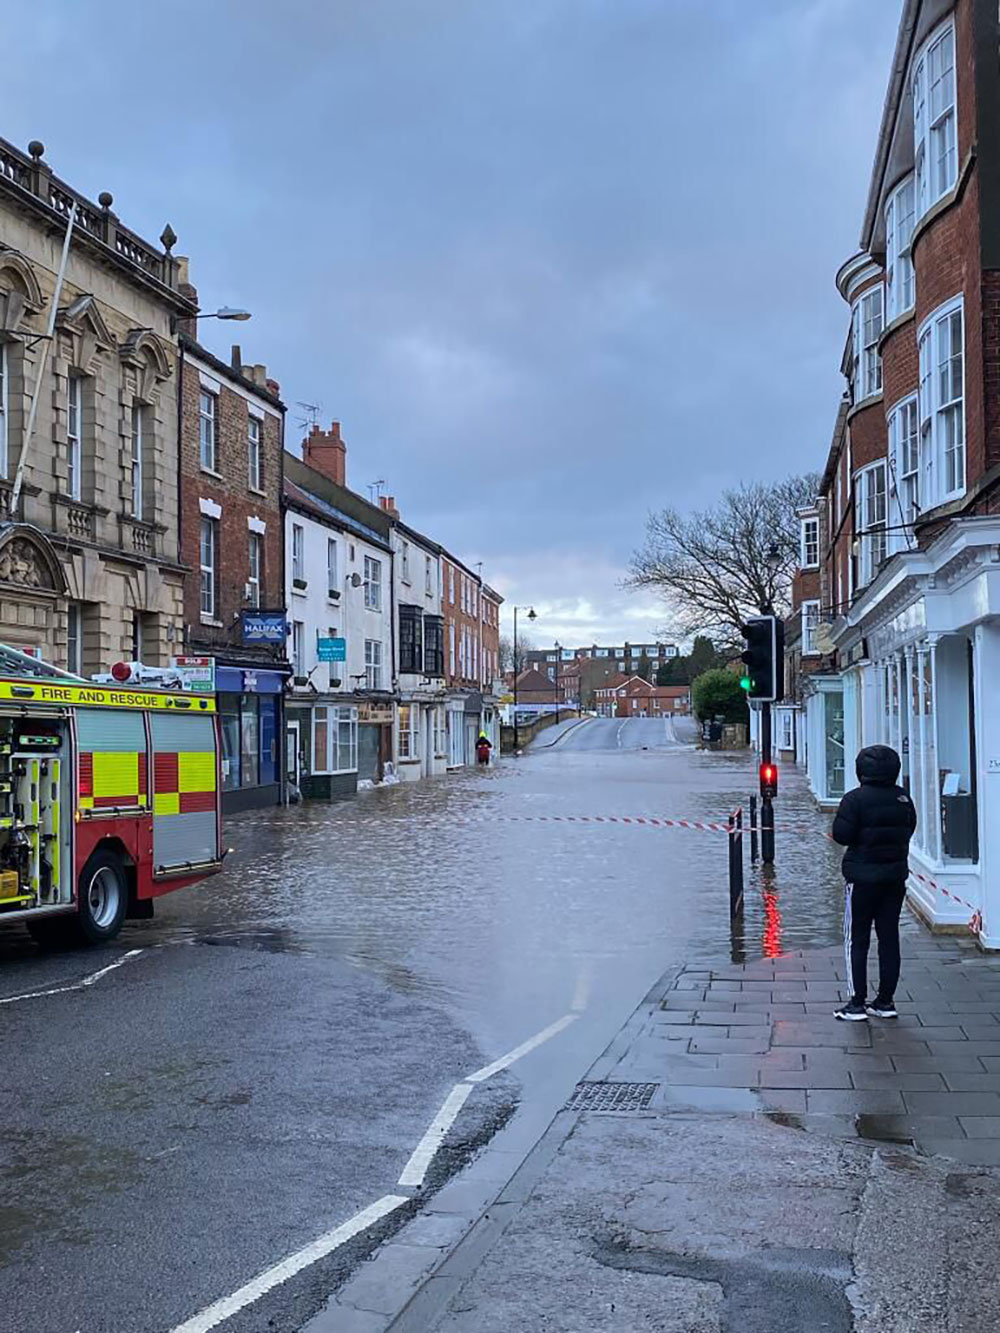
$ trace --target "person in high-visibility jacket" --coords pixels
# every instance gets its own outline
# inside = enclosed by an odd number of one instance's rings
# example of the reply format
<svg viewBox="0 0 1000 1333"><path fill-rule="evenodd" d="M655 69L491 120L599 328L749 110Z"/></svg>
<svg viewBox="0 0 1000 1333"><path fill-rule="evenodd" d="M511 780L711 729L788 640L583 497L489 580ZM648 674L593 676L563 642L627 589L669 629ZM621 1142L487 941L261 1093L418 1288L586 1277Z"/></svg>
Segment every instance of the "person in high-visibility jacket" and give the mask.
<svg viewBox="0 0 1000 1333"><path fill-rule="evenodd" d="M481 732L477 740L476 747L476 756L478 764L489 765L492 747L492 743L484 732Z"/></svg>

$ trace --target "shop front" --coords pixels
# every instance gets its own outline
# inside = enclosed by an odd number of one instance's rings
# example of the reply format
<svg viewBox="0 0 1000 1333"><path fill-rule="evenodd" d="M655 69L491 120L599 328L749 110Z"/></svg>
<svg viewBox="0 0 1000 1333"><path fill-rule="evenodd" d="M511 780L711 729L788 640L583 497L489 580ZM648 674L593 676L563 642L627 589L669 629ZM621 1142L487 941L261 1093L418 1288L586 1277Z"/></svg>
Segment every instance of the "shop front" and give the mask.
<svg viewBox="0 0 1000 1333"><path fill-rule="evenodd" d="M373 783L381 782L392 757L392 735L393 709L391 704L360 703L358 707L358 780Z"/></svg>
<svg viewBox="0 0 1000 1333"><path fill-rule="evenodd" d="M286 704L286 745L288 778L297 788L302 798L309 800L327 800L351 796L356 792L359 774L359 706L355 701L335 696L321 697L314 703L304 704L293 696Z"/></svg>
<svg viewBox="0 0 1000 1333"><path fill-rule="evenodd" d="M224 814L278 804L282 801L282 779L279 742L283 732L283 695L285 675L275 670L215 665L215 683L222 738L222 801Z"/></svg>
<svg viewBox="0 0 1000 1333"><path fill-rule="evenodd" d="M846 646L860 661L846 674L856 678L858 727L864 744L889 744L901 755L901 780L916 806L918 825L911 845L909 899L934 927L965 930L971 924L985 948L1000 948L1000 694L996 687L1000 669L1000 524L996 520L971 519L953 523L928 550L900 554L857 601L837 639L842 656Z"/></svg>

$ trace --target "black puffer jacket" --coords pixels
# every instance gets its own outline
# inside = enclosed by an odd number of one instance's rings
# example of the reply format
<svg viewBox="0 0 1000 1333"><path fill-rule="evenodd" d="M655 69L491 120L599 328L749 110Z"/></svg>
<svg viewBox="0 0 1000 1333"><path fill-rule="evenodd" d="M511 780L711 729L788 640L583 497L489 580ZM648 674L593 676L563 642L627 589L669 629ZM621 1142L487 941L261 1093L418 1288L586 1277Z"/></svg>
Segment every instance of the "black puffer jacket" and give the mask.
<svg viewBox="0 0 1000 1333"><path fill-rule="evenodd" d="M861 785L843 796L833 824L832 835L837 843L847 848L841 865L847 882L872 886L903 883L907 879L909 842L916 827L916 812L910 797L897 783L901 762L896 751L889 747L878 745L863 749L856 759L856 772Z"/></svg>

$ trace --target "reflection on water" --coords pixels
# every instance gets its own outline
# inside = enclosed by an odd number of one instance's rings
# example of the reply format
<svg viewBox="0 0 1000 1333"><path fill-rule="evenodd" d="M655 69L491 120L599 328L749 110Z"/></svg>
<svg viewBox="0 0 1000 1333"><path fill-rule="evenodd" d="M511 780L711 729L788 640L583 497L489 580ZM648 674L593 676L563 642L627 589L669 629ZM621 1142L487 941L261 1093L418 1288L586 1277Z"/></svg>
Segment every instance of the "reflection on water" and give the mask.
<svg viewBox="0 0 1000 1333"><path fill-rule="evenodd" d="M502 1008L560 1012L585 982L592 1003L651 983L667 966L715 959L738 946L729 934L725 835L631 825L517 822L528 815L635 815L713 819L745 800L757 775L748 757L687 751L577 752L556 750L482 772L364 792L350 802L263 811L228 819L225 837L234 850L221 876L158 901L156 920L128 925L127 944L182 942L334 957L380 976L395 990L486 1014ZM822 835L828 822L812 808L801 781L793 773L785 778L777 823L798 830L778 833L774 869L747 866L746 908L738 948L744 957L774 956L783 950L837 941L840 921L836 852Z"/></svg>

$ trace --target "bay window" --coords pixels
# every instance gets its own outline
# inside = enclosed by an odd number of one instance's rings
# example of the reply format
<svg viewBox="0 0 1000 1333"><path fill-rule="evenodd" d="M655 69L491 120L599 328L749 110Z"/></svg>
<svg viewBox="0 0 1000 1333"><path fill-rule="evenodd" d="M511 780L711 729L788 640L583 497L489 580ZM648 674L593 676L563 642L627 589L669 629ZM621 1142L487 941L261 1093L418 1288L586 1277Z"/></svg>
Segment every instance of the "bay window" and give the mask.
<svg viewBox="0 0 1000 1333"><path fill-rule="evenodd" d="M417 674L423 672L423 618L419 607L402 603L399 608L399 669L401 673Z"/></svg>
<svg viewBox="0 0 1000 1333"><path fill-rule="evenodd" d="M957 133L954 25L949 21L934 32L919 52L914 65L911 83L914 121L914 150L917 211L921 217L957 183Z"/></svg>
<svg viewBox="0 0 1000 1333"><path fill-rule="evenodd" d="M961 295L936 310L921 327L919 335L920 390L919 401L922 486L923 504L929 508L961 495L965 489L964 351L963 301Z"/></svg>
<svg viewBox="0 0 1000 1333"><path fill-rule="evenodd" d="M865 293L854 306L852 316L852 328L855 402L859 402L880 393L882 388L882 374L881 359L878 348L883 326L883 289L879 286Z"/></svg>
<svg viewBox="0 0 1000 1333"><path fill-rule="evenodd" d="M885 210L886 238L886 320L890 322L912 308L915 300L914 274L910 249L915 217L915 191L914 178L910 176L897 186L888 199Z"/></svg>
<svg viewBox="0 0 1000 1333"><path fill-rule="evenodd" d="M435 678L444 676L444 624L442 616L424 616L424 652L423 671L426 676Z"/></svg>
<svg viewBox="0 0 1000 1333"><path fill-rule="evenodd" d="M883 460L858 471L855 482L860 522L859 585L864 586L871 582L886 557L886 466Z"/></svg>
<svg viewBox="0 0 1000 1333"><path fill-rule="evenodd" d="M813 569L818 567L819 561L819 521L818 517L803 518L801 524L800 564L803 569Z"/></svg>

